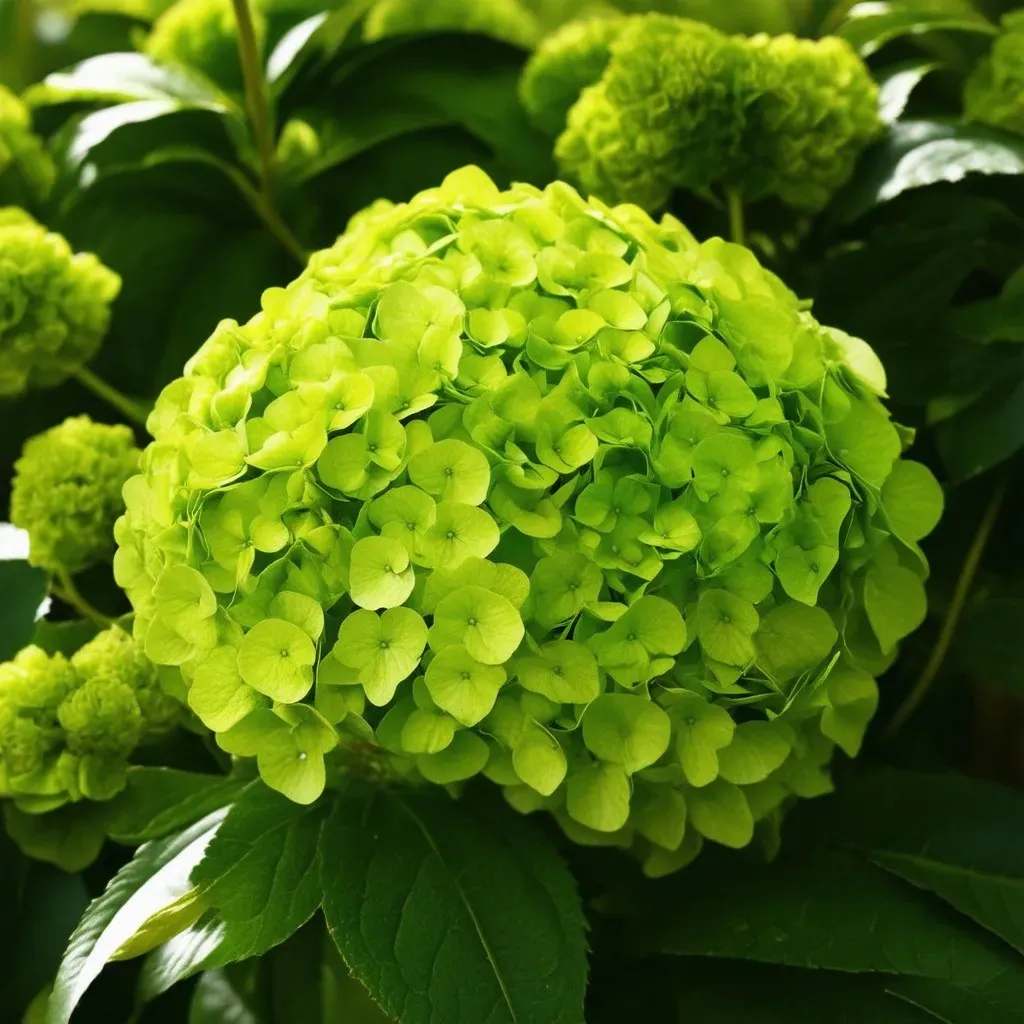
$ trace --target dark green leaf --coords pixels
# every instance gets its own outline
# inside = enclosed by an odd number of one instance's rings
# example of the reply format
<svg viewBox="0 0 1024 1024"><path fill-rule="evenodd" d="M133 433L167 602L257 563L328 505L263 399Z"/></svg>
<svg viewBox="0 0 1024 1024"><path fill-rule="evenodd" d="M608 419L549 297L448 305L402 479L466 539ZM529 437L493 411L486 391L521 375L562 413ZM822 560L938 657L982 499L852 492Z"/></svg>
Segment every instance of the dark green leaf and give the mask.
<svg viewBox="0 0 1024 1024"><path fill-rule="evenodd" d="M219 969L203 973L198 982L194 991L189 1012L188 1024L259 1024L258 1018L249 1008L225 971Z"/></svg>
<svg viewBox="0 0 1024 1024"><path fill-rule="evenodd" d="M772 865L760 865L723 856L693 867L658 893L659 904L636 924L636 940L640 947L676 954L734 958L848 972L876 972L937 979L991 1001L992 1006L1024 1013L1024 964L1000 942L936 900L854 854L824 850L799 857L785 855ZM665 914L664 907L686 907L686 914Z"/></svg>
<svg viewBox="0 0 1024 1024"><path fill-rule="evenodd" d="M258 782L250 784L231 807L221 828L192 876L205 905L216 909L224 925L224 934L216 953L205 962L205 966L218 966L265 953L294 934L315 912L321 903L319 843L325 808L297 805Z"/></svg>
<svg viewBox="0 0 1024 1024"><path fill-rule="evenodd" d="M852 778L835 796L816 809L826 817L822 828L841 843L866 851L877 864L915 884L937 894L1024 953L1024 847L1020 844L1019 822L1024 819L1024 794L954 773L936 775L891 769L877 770Z"/></svg>
<svg viewBox="0 0 1024 1024"><path fill-rule="evenodd" d="M837 32L864 56L868 56L890 41L907 36L916 36L935 31L960 31L993 34L998 30L991 23L962 3L955 2L923 4L906 4L896 2L861 2L853 7Z"/></svg>
<svg viewBox="0 0 1024 1024"><path fill-rule="evenodd" d="M956 636L956 647L960 664L974 677L994 683L1019 695L1024 695L1024 638L1019 627L1024 620L1024 598L1016 596L987 595L970 605L965 612Z"/></svg>
<svg viewBox="0 0 1024 1024"><path fill-rule="evenodd" d="M877 78L879 90L879 114L883 122L889 124L896 122L904 111L914 90L924 77L939 66L935 61L919 59L899 63L885 69Z"/></svg>
<svg viewBox="0 0 1024 1024"><path fill-rule="evenodd" d="M725 1022L729 1024L833 1024L928 1024L933 1018L885 993L884 978L732 961L730 960L685 959L676 977L675 989L678 994L679 1021L684 1022Z"/></svg>
<svg viewBox="0 0 1024 1024"><path fill-rule="evenodd" d="M18 559L0 559L0 661L10 660L18 651L32 640L38 610L45 597L47 589L47 577L44 571ZM4 528L12 531L12 526Z"/></svg>
<svg viewBox="0 0 1024 1024"><path fill-rule="evenodd" d="M68 657L100 632L100 625L90 620L71 620L56 622L43 619L36 623L31 642L50 654L61 653Z"/></svg>
<svg viewBox="0 0 1024 1024"><path fill-rule="evenodd" d="M574 883L567 869L531 821L488 804L455 803L442 796L395 795L381 791L365 805L339 800L325 830L323 852L324 910L329 929L349 967L387 1011L405 1024L506 1024L580 1024L586 976L584 923Z"/></svg>
<svg viewBox="0 0 1024 1024"><path fill-rule="evenodd" d="M1011 457L1024 445L1024 377L1013 375L989 391L979 400L957 415L938 425L936 433L939 449L952 480L963 480L980 474Z"/></svg>
<svg viewBox="0 0 1024 1024"><path fill-rule="evenodd" d="M158 64L146 55L139 53L106 53L88 59L67 70L48 75L42 84L29 89L26 98L33 104L59 103L103 100L117 102L140 100L171 100L182 106L205 107L227 112L235 110L235 104L211 82L193 70L183 67Z"/></svg>
<svg viewBox="0 0 1024 1024"><path fill-rule="evenodd" d="M1001 293L997 298L984 300L959 306L954 312L951 322L953 329L965 337L981 343L1004 342L1024 342L1024 267L1017 270L1006 282Z"/></svg>
<svg viewBox="0 0 1024 1024"><path fill-rule="evenodd" d="M111 802L112 816L108 829L109 836L118 842L135 844L164 836L192 824L212 812L230 804L246 784L243 780L160 767L133 767L128 770L126 789Z"/></svg>
<svg viewBox="0 0 1024 1024"><path fill-rule="evenodd" d="M74 1008L108 961L149 919L189 891L191 873L225 816L225 812L217 811L178 834L142 845L132 860L114 876L102 895L92 902L72 936L57 975L49 1005L48 1024L67 1024Z"/></svg>
<svg viewBox="0 0 1024 1024"><path fill-rule="evenodd" d="M964 990L948 983L921 978L903 977L887 983L887 991L897 998L928 1013L930 1017L949 1024L1019 1024L1024 1018L1020 1002L997 1002L989 999L986 994Z"/></svg>
<svg viewBox="0 0 1024 1024"><path fill-rule="evenodd" d="M852 182L836 199L831 209L831 217L840 223L854 220L876 205L890 200L908 190L944 182L958 182L968 174L1009 175L1024 173L1024 138L981 124L953 121L913 120L898 122L889 126L886 137L863 159Z"/></svg>
<svg viewBox="0 0 1024 1024"><path fill-rule="evenodd" d="M4 824L9 834L26 856L57 866L68 872L78 872L90 865L99 854L105 840L109 806L105 804L86 802L68 804L43 814L29 814L21 811L9 802L3 806Z"/></svg>

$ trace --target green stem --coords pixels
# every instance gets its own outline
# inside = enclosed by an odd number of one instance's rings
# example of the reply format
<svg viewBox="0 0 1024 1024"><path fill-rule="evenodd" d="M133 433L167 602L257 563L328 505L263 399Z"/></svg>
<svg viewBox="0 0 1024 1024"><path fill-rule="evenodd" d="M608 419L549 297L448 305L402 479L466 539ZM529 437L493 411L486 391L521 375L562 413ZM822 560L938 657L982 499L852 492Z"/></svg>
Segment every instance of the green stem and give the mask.
<svg viewBox="0 0 1024 1024"><path fill-rule="evenodd" d="M742 195L736 190L728 187L726 194L730 238L732 242L741 245L745 244L744 209Z"/></svg>
<svg viewBox="0 0 1024 1024"><path fill-rule="evenodd" d="M1009 478L1008 473L997 484L990 498L971 544L956 582L952 598L930 657L916 682L899 707L886 727L884 734L887 738L893 736L915 711L928 693L942 666L954 638L956 630L970 593L990 536L1000 514L1007 490Z"/></svg>
<svg viewBox="0 0 1024 1024"><path fill-rule="evenodd" d="M274 135L271 110L259 50L248 0L232 0L238 28L238 43L243 76L246 105L256 147L260 184L258 199L253 205L272 234L304 266L309 257L281 216L275 201L276 172Z"/></svg>
<svg viewBox="0 0 1024 1024"><path fill-rule="evenodd" d="M115 620L96 609L78 590L70 574L66 570L60 569L56 574L61 586L51 586L51 592L61 600L76 610L83 616L104 627L112 625Z"/></svg>
<svg viewBox="0 0 1024 1024"><path fill-rule="evenodd" d="M141 426L145 427L149 409L144 405L124 395L86 367L82 366L75 370L73 375L81 384L114 407L128 419Z"/></svg>

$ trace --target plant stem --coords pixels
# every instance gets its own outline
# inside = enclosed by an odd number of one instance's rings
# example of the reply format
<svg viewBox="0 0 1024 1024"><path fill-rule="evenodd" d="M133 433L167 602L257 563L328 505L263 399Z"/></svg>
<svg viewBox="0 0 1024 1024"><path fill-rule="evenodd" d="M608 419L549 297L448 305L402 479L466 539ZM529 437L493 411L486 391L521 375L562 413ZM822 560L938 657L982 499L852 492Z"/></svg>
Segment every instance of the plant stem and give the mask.
<svg viewBox="0 0 1024 1024"><path fill-rule="evenodd" d="M999 516L1006 494L1009 478L1008 473L997 484L990 498L971 544L956 582L952 598L930 657L916 682L893 716L884 732L885 737L891 737L907 721L924 699L940 670L951 645L960 619L970 593L990 536Z"/></svg>
<svg viewBox="0 0 1024 1024"><path fill-rule="evenodd" d="M739 245L745 244L744 210L742 197L738 190L729 187L726 191L726 199L729 223L730 240Z"/></svg>
<svg viewBox="0 0 1024 1024"><path fill-rule="evenodd" d="M78 590L70 574L65 570L61 569L56 574L61 586L51 586L52 593L85 617L104 627L112 625L115 620L96 609Z"/></svg>
<svg viewBox="0 0 1024 1024"><path fill-rule="evenodd" d="M134 423L145 427L148 411L146 406L124 395L86 367L82 366L75 370L73 375L80 383L99 397L106 401Z"/></svg>
<svg viewBox="0 0 1024 1024"><path fill-rule="evenodd" d="M274 135L271 110L250 8L248 0L232 0L238 28L238 43L244 82L246 105L257 151L260 185L257 202L253 204L268 229L303 266L307 263L307 254L279 213L275 199L276 176Z"/></svg>

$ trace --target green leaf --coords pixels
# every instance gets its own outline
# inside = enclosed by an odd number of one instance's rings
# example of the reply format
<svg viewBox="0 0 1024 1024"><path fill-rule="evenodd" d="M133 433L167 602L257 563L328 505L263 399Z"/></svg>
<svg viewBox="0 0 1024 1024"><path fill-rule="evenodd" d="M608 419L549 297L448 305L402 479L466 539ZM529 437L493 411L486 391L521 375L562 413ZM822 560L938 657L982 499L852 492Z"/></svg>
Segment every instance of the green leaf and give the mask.
<svg viewBox="0 0 1024 1024"><path fill-rule="evenodd" d="M870 569L864 582L864 604L867 615L883 653L891 651L899 640L908 635L920 626L927 614L927 600L923 584L914 571L898 566L885 566L875 564Z"/></svg>
<svg viewBox="0 0 1024 1024"><path fill-rule="evenodd" d="M898 63L886 68L877 77L879 92L879 115L885 124L894 124L904 111L916 86L932 71L941 66L934 61L922 59L916 59Z"/></svg>
<svg viewBox="0 0 1024 1024"><path fill-rule="evenodd" d="M883 0L883 2L861 2L852 7L846 19L839 27L838 34L847 40L862 56L867 57L889 42L907 36L916 36L935 31L959 31L995 35L997 28L964 3L904 4Z"/></svg>
<svg viewBox="0 0 1024 1024"><path fill-rule="evenodd" d="M188 1024L261 1024L258 1018L251 1010L225 971L219 969L202 973L193 992L189 1010Z"/></svg>
<svg viewBox="0 0 1024 1024"><path fill-rule="evenodd" d="M128 769L126 787L110 804L112 817L107 827L108 835L117 842L134 844L160 838L185 827L232 802L244 785L241 780L160 767L133 766Z"/></svg>
<svg viewBox="0 0 1024 1024"><path fill-rule="evenodd" d="M388 1014L407 1024L515 1024L580 1024L586 973L584 922L572 876L543 836L530 821L492 804L454 803L443 797L379 791L365 807L340 799L326 825L322 850L324 910L330 932L354 976L364 983Z"/></svg>
<svg viewBox="0 0 1024 1024"><path fill-rule="evenodd" d="M86 59L68 70L50 74L26 95L31 104L62 103L76 101L92 102L98 100L121 102L136 100L174 100L180 105L228 111L235 109L232 101L203 76L184 67L158 64L142 53L108 53Z"/></svg>
<svg viewBox="0 0 1024 1024"><path fill-rule="evenodd" d="M980 123L930 120L907 120L890 125L884 138L862 161L854 180L837 198L831 209L831 216L840 223L853 221L874 207L910 190L942 182L958 182L969 174L1014 175L1024 172L1024 138Z"/></svg>
<svg viewBox="0 0 1024 1024"><path fill-rule="evenodd" d="M23 647L33 640L37 614L47 592L47 579L44 571L18 559L0 559L0 660L8 661Z"/></svg>
<svg viewBox="0 0 1024 1024"><path fill-rule="evenodd" d="M321 903L319 846L324 810L322 806L303 807L257 783L251 784L231 807L191 878L204 904L217 909L225 930L216 952L206 960L205 966L217 966L260 955L287 939L313 915Z"/></svg>
<svg viewBox="0 0 1024 1024"><path fill-rule="evenodd" d="M1014 790L953 773L933 774L893 769L876 769L851 779L816 810L822 817L815 819L839 843L866 852L878 865L921 888L932 891L1024 954L1024 854L1016 837L1016 823L1024 812L1024 796Z"/></svg>
<svg viewBox="0 0 1024 1024"><path fill-rule="evenodd" d="M937 443L944 463L953 481L962 481L978 475L1010 458L1024 446L1024 377L1014 373L1006 380L987 390L983 399L975 402L961 413L941 423L936 430Z"/></svg>
<svg viewBox="0 0 1024 1024"><path fill-rule="evenodd" d="M189 891L191 887L190 876L228 812L219 809L180 833L142 845L131 861L115 875L102 895L92 902L71 938L56 978L48 1009L47 1024L67 1024L75 1007L107 962L149 919Z"/></svg>
<svg viewBox="0 0 1024 1024"><path fill-rule="evenodd" d="M688 914L667 916L654 905L637 922L636 939L641 948L675 954L723 957L847 972L872 972L943 981L987 998L992 1016L973 1020L1010 1021L1019 1010L1024 989L1024 966L998 940L962 920L954 919L939 901L852 854L835 851L812 851L803 856L785 855L770 866L746 860L731 862L722 854L716 862L698 861L674 882L660 889L656 903L673 906L672 884L687 902Z"/></svg>

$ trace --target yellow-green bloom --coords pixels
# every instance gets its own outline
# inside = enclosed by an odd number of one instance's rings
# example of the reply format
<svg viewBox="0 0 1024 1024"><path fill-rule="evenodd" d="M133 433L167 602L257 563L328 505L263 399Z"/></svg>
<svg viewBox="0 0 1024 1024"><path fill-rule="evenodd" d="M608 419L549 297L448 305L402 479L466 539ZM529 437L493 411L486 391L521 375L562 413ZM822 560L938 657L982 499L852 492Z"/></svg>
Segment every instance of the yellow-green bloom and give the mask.
<svg viewBox="0 0 1024 1024"><path fill-rule="evenodd" d="M550 811L572 839L630 847L654 876L683 866L707 840L738 848L751 842L756 821L776 821L792 799L827 793L834 748L855 755L878 700L875 679L924 616L926 564L916 543L936 524L942 494L926 467L901 459L902 438L884 406L885 372L866 343L817 323L795 296L745 248L714 239L699 244L678 221L584 199L566 183L501 189L471 166L404 204L374 203L287 288L270 288L248 323L222 322L155 403L140 474L127 483L114 573L135 606L134 635L152 661L180 669L188 704L230 755L253 759L267 784L303 804L318 799L330 776L359 758L409 784L454 786L483 773L520 812Z"/></svg>
<svg viewBox="0 0 1024 1024"><path fill-rule="evenodd" d="M73 253L64 237L47 231L21 209L0 207L0 397L16 396L31 387L51 386L62 382L95 355L108 328L111 304L120 290L120 278L90 253Z"/></svg>
<svg viewBox="0 0 1024 1024"><path fill-rule="evenodd" d="M662 207L677 188L703 193L730 188L749 201L773 194L796 208L818 211L851 174L857 157L878 131L877 90L863 62L844 41L831 37L820 41L798 40L791 36L729 37L702 23L664 15L630 17L609 34L607 59L601 45L604 30L588 24L576 30L587 44L547 54L543 47L524 72L523 99L553 127L574 90L589 80L569 109L566 127L556 142L556 156L563 171L588 191L612 202L634 202L650 210ZM539 87L558 100L546 106L539 99Z"/></svg>
<svg viewBox="0 0 1024 1024"><path fill-rule="evenodd" d="M156 19L144 44L144 51L160 62L177 64L198 70L215 82L227 88L240 88L243 82L238 44L237 24L232 0L177 0ZM258 45L262 48L266 37L266 17L258 5L250 5Z"/></svg>
<svg viewBox="0 0 1024 1024"><path fill-rule="evenodd" d="M65 571L73 574L111 556L114 550L113 525L125 506L121 493L125 481L137 470L139 457L132 432L127 426L94 423L86 415L67 419L63 423L28 440L15 466L10 508L11 522L28 532L30 541L29 562L55 572Z"/></svg>
<svg viewBox="0 0 1024 1024"><path fill-rule="evenodd" d="M991 53L980 62L966 83L964 98L965 115L970 119L1024 134L1024 10L1017 10L1005 16L1002 23L1003 31L995 41Z"/></svg>
<svg viewBox="0 0 1024 1024"><path fill-rule="evenodd" d="M25 191L25 198L38 199L45 197L52 185L56 174L54 165L41 140L32 130L29 110L21 100L6 87L0 84L0 202L22 199L18 192Z"/></svg>
<svg viewBox="0 0 1024 1024"><path fill-rule="evenodd" d="M444 31L454 31L489 35L526 48L531 48L540 39L541 29L533 13L518 0L379 0L370 9L364 22L364 37L370 41L397 35Z"/></svg>

